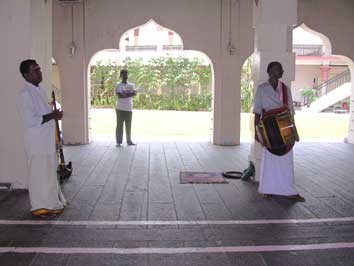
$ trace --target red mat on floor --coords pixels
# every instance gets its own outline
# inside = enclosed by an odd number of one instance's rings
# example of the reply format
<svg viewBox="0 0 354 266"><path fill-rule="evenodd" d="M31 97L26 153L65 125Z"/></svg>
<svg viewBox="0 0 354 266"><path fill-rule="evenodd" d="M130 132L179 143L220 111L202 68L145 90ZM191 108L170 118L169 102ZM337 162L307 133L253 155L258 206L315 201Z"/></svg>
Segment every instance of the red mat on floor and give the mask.
<svg viewBox="0 0 354 266"><path fill-rule="evenodd" d="M180 172L180 184L193 183L207 184L222 183L228 183L222 175L222 173L218 172Z"/></svg>

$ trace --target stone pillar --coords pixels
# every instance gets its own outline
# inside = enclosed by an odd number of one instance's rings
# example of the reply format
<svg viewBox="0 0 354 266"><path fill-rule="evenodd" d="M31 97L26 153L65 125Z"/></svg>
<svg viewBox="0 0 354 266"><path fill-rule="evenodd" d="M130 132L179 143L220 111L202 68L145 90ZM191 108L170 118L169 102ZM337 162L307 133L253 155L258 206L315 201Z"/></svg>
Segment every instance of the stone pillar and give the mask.
<svg viewBox="0 0 354 266"><path fill-rule="evenodd" d="M3 115L0 118L1 129L0 138L0 183L5 182L12 183L15 188L27 188L27 180L28 176L27 161L24 148L23 127L21 119L17 108L19 91L23 88L24 80L19 72L19 65L22 60L33 58L40 64L43 75L43 81L41 85L49 90L51 83L51 47L52 35L51 26L52 12L52 0L45 1L35 0L28 1L18 0L2 0L0 3L0 31L2 36L0 44L0 55L2 62L0 69L0 83L2 87L0 94L0 111Z"/></svg>
<svg viewBox="0 0 354 266"><path fill-rule="evenodd" d="M320 67L321 71L321 75L322 81L321 83L323 83L327 81L328 81L329 76L329 72L331 68L327 65L324 65ZM322 87L321 96L326 94L327 92L327 86Z"/></svg>
<svg viewBox="0 0 354 266"><path fill-rule="evenodd" d="M173 37L174 33L170 31L168 31L168 45L173 45Z"/></svg>
<svg viewBox="0 0 354 266"><path fill-rule="evenodd" d="M229 0L224 2L221 8L220 43L220 50L218 56L212 59L214 66L214 78L215 80L213 108L213 130L212 143L216 145L221 145L228 146L240 144L240 112L241 108L240 97L240 90L241 70L244 59L239 45L236 49L236 41L239 37L236 29L241 26L238 23L236 15L230 15L238 11L241 7L236 5L238 1ZM233 11L230 13L230 8Z"/></svg>
<svg viewBox="0 0 354 266"><path fill-rule="evenodd" d="M349 67L351 75L351 81L352 79L351 86L350 107L350 114L349 123L348 136L346 140L346 142L353 144L354 144L354 81L354 59L352 59L349 63Z"/></svg>
<svg viewBox="0 0 354 266"><path fill-rule="evenodd" d="M88 134L89 130L88 109L88 101L87 78L88 74L86 52L86 42L85 37L86 30L85 26L84 5L84 0L72 6L60 4L58 1L53 1L53 54L60 71L60 78L62 98L62 108L64 112L64 116L62 121L63 133L63 138L64 144L84 144L89 143L89 138Z"/></svg>
<svg viewBox="0 0 354 266"><path fill-rule="evenodd" d="M235 89L240 83L240 66L238 61L227 55L223 55L218 62L214 63L215 86L214 90L213 123L213 136L212 143L216 145L229 146L240 144L240 90Z"/></svg>
<svg viewBox="0 0 354 266"><path fill-rule="evenodd" d="M139 34L140 28L136 28L135 30L134 28L134 46L138 46L139 44Z"/></svg>
<svg viewBox="0 0 354 266"><path fill-rule="evenodd" d="M254 2L254 16L255 38L255 46L253 58L253 77L255 88L261 83L268 79L268 75L266 71L268 63L272 61L279 61L282 65L285 72L283 76L282 81L289 86L295 78L295 55L292 51L292 31L293 27L297 22L297 0L260 0ZM254 141L254 137L252 137L250 160L254 163L256 172L255 181L259 180L260 163L262 158L262 148L260 144ZM252 136L254 136L253 119L251 123L252 131Z"/></svg>

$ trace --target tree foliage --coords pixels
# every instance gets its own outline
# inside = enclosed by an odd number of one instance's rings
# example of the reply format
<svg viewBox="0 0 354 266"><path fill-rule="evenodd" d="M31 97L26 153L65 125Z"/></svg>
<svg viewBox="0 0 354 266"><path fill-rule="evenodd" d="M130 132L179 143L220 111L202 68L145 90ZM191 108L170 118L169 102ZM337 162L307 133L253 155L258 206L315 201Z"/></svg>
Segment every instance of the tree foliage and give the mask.
<svg viewBox="0 0 354 266"><path fill-rule="evenodd" d="M317 99L317 91L315 89L311 88L300 89L300 95L304 98L304 102L309 106L311 103Z"/></svg>
<svg viewBox="0 0 354 266"><path fill-rule="evenodd" d="M174 58L159 57L150 59L149 61L144 63L142 59L133 59L128 57L120 64L108 63L106 66L99 62L91 68L91 104L94 106L113 106L115 103L115 89L116 85L119 81L119 75L120 71L123 67L129 70L129 81L135 84L138 91L137 95L134 99L134 108L143 109L176 110L189 110L198 111L211 109L211 69L209 65L203 65L201 61L196 58L191 59L182 57Z"/></svg>
<svg viewBox="0 0 354 266"><path fill-rule="evenodd" d="M120 82L119 74L121 69L126 68L129 72L129 81L135 84L138 91L137 95L134 99L134 105L136 109L173 110L204 111L210 111L212 98L211 85L212 75L210 65L204 65L199 59L195 58L191 59L183 57L174 58L168 57L162 57L152 58L145 63L141 58L133 59L127 56L120 64L109 62L105 65L100 62L91 67L91 105L97 107L111 107L115 105L116 99L115 90L116 84ZM252 62L250 57L243 66L241 78L241 106L243 112L249 112L251 108L253 100L253 84L251 76Z"/></svg>
<svg viewBox="0 0 354 266"><path fill-rule="evenodd" d="M250 56L245 62L242 69L241 76L241 107L243 112L250 112L252 107L254 94L254 84L252 80L252 61Z"/></svg>

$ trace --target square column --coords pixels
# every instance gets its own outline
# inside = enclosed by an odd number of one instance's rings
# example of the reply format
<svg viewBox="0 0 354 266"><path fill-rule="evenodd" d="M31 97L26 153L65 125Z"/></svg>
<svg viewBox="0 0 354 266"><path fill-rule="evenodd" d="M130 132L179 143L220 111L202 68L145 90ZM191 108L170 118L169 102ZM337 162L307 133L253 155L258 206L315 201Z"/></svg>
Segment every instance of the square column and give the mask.
<svg viewBox="0 0 354 266"><path fill-rule="evenodd" d="M351 87L350 105L349 126L348 133L347 142L353 144L354 144L354 81L354 65L353 61L349 63L349 65L351 76L351 83L352 89Z"/></svg>
<svg viewBox="0 0 354 266"><path fill-rule="evenodd" d="M268 80L268 75L266 70L269 63L273 61L278 61L282 64L284 71L282 81L289 86L291 81L295 79L295 55L292 51L292 30L297 21L297 0L260 0L254 2L254 16L255 38L255 47L253 57L253 78L256 90L258 85ZM259 180L260 165L262 157L262 147L259 143L254 141L254 116L250 116L252 120L250 124L252 136L250 159L255 165L255 181Z"/></svg>
<svg viewBox="0 0 354 266"><path fill-rule="evenodd" d="M321 76L322 80L321 83L326 83L324 82L328 81L329 77L329 72L331 68L327 65L324 65L320 67L321 72ZM320 97L321 96L322 96L326 94L327 94L327 85L324 85L322 89Z"/></svg>
<svg viewBox="0 0 354 266"><path fill-rule="evenodd" d="M69 5L63 5L56 1L53 4L53 54L60 72L61 91L63 100L62 104L62 108L64 112L64 116L62 121L63 139L64 144L84 144L89 143L89 138L88 134L89 130L88 101L87 79L88 75L88 64L86 56L86 36L84 14L84 0L73 6ZM74 42L76 49L72 50L69 48Z"/></svg>
<svg viewBox="0 0 354 266"><path fill-rule="evenodd" d="M24 80L19 71L19 66L22 61L31 58L36 60L41 67L43 75L43 81L41 85L50 90L51 80L51 60L52 32L51 27L52 13L52 0L43 1L37 0L26 1L20 0L0 0L0 30L2 37L0 44L0 56L2 59L2 63L0 67L0 82L2 86L0 101L0 112L3 114L0 119L1 128L0 157L0 182L12 183L14 188L27 188L28 170L24 146L23 126L17 106L19 98L18 94L24 85Z"/></svg>

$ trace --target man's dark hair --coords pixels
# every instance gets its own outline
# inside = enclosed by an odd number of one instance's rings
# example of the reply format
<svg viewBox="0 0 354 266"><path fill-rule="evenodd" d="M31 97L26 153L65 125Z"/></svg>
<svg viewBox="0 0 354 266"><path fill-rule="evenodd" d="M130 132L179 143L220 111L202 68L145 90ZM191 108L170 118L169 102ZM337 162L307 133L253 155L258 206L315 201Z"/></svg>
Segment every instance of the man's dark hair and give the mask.
<svg viewBox="0 0 354 266"><path fill-rule="evenodd" d="M274 62L270 62L267 67L267 73L269 73L272 68L277 65L281 67L282 69L282 67L281 63L277 61L272 61Z"/></svg>
<svg viewBox="0 0 354 266"><path fill-rule="evenodd" d="M38 63L34 60L32 59L29 59L22 61L19 68L22 75L24 78L24 74L28 73L31 65L35 64L36 66L37 64Z"/></svg>
<svg viewBox="0 0 354 266"><path fill-rule="evenodd" d="M123 74L123 73L127 73L128 75L128 70L126 69L122 69L120 72L120 76L124 75Z"/></svg>

